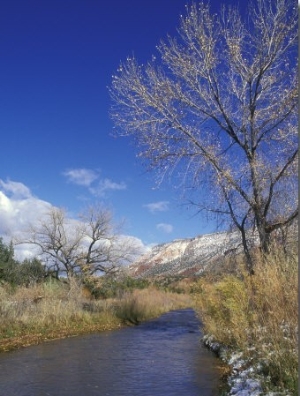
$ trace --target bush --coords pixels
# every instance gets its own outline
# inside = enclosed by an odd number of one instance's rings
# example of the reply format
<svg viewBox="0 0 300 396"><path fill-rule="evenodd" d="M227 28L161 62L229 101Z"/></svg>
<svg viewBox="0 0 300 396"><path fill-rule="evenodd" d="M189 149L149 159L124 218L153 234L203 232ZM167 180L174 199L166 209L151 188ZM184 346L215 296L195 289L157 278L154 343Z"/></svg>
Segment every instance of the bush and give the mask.
<svg viewBox="0 0 300 396"><path fill-rule="evenodd" d="M0 281L7 283L13 286L22 285L28 286L43 281L46 276L46 269L39 260L35 258L31 259L26 259L22 262L17 261L14 257L14 248L11 242L8 246L4 244L2 238L0 238Z"/></svg>
<svg viewBox="0 0 300 396"><path fill-rule="evenodd" d="M249 311L249 299L244 282L230 274L214 284L204 278L199 281L197 285L196 301L198 309L201 311L201 317L204 323L206 331L213 334L217 337L218 341L224 344L239 348L244 347L247 342L247 330L250 327L251 315Z"/></svg>
<svg viewBox="0 0 300 396"><path fill-rule="evenodd" d="M18 284L27 286L42 282L45 279L46 275L46 270L44 266L41 262L41 261L35 258L33 259L25 259L21 264L20 263L16 269L18 272Z"/></svg>
<svg viewBox="0 0 300 396"><path fill-rule="evenodd" d="M147 288L150 284L149 280L143 279L137 279L129 277L125 277L124 279L117 279L110 276L104 276L100 278L89 278L84 281L85 284L89 289L92 295L97 299L102 298L100 299L115 298L123 296L122 295L132 291L135 289L142 289Z"/></svg>

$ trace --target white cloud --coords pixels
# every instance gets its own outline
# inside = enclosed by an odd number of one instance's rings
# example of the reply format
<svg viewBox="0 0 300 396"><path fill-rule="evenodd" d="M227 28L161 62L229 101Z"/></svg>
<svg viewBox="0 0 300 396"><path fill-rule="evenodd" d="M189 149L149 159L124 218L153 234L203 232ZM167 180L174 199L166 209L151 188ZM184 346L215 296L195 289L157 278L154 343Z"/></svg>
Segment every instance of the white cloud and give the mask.
<svg viewBox="0 0 300 396"><path fill-rule="evenodd" d="M9 196L23 198L27 198L31 196L31 193L28 187L27 187L23 184L19 182L14 182L9 180L6 182L0 179L0 189L7 193Z"/></svg>
<svg viewBox="0 0 300 396"><path fill-rule="evenodd" d="M68 182L78 185L82 186L87 187L89 192L93 195L100 197L104 196L107 191L125 190L127 187L125 182L115 182L107 178L101 179L99 177L99 172L91 169L82 168L77 169L70 169L62 173L67 178Z"/></svg>
<svg viewBox="0 0 300 396"><path fill-rule="evenodd" d="M143 205L143 207L147 208L151 213L160 212L164 212L169 210L169 202L167 201L158 201L160 202L156 202Z"/></svg>
<svg viewBox="0 0 300 396"><path fill-rule="evenodd" d="M18 182L10 181L5 182L0 179L0 235L5 243L9 243L13 239L25 239L27 235L30 226L38 224L54 206L48 202L42 200L34 196L31 192L29 188L22 183ZM38 252L32 245L27 244L15 245L15 255L18 260L22 260L27 257L32 257L36 256ZM122 235L122 243L126 241L134 246L138 252L143 252L146 248L141 240L135 237ZM114 183L107 179L105 179L102 185L102 190L113 189L123 189L127 187L123 184ZM77 220L68 217L67 221L71 228L75 231Z"/></svg>
<svg viewBox="0 0 300 396"><path fill-rule="evenodd" d="M163 232L168 234L172 232L173 230L173 226L170 224L162 223L160 223L156 225L156 228L161 231L163 231Z"/></svg>
<svg viewBox="0 0 300 396"><path fill-rule="evenodd" d="M63 172L63 174L67 179L71 183L83 186L89 187L94 181L98 179L99 175L99 173L90 169L80 168L78 169L70 169Z"/></svg>
<svg viewBox="0 0 300 396"><path fill-rule="evenodd" d="M32 195L30 189L23 184L18 182L9 181L5 183L0 178L0 235L7 234L11 234L22 231L27 227L30 222L35 222L51 208L51 204L45 201L39 199Z"/></svg>
<svg viewBox="0 0 300 396"><path fill-rule="evenodd" d="M120 234L118 238L118 243L121 248L123 252L126 252L126 246L129 253L129 254L125 255L128 262L125 264L128 265L130 261L133 261L143 254L144 254L149 250L147 246L145 246L141 239L138 238L133 236Z"/></svg>
<svg viewBox="0 0 300 396"><path fill-rule="evenodd" d="M20 238L28 229L30 225L38 222L52 206L50 203L39 199L33 196L29 188L22 183L18 182L10 181L5 182L0 179L0 238L1 236L6 244L13 238ZM26 256L30 256L29 252L34 250L28 246L22 245L16 247L15 252L18 259L22 259Z"/></svg>
<svg viewBox="0 0 300 396"><path fill-rule="evenodd" d="M109 179L105 178L107 179L100 180L97 186L93 187L90 187L89 190L92 194L97 196L101 196L105 195L106 192L110 190L112 191L119 190L125 190L127 187L125 182L119 182L121 183L114 182Z"/></svg>

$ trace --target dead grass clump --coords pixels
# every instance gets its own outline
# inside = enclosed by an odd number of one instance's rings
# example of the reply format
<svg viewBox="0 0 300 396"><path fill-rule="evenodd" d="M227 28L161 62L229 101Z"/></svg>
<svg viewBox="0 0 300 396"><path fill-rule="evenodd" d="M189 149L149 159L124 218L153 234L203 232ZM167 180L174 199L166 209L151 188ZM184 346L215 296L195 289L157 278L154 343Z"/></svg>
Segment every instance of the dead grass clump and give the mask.
<svg viewBox="0 0 300 396"><path fill-rule="evenodd" d="M261 369L266 379L265 386L270 388L274 387L283 388L293 392L297 392L298 374L298 282L298 266L296 257L288 257L277 251L257 261L255 269L255 275L250 276L243 272L238 275L224 275L213 280L211 276L199 280L195 288L195 302L203 320L206 332L212 335L221 343L243 351L244 356L260 363Z"/></svg>
<svg viewBox="0 0 300 396"><path fill-rule="evenodd" d="M143 321L160 315L171 310L185 308L191 305L191 299L186 295L180 295L176 293L166 292L161 291L153 287L141 290L134 290L133 292L123 296L123 298L118 301L116 312L117 317L126 323L137 324Z"/></svg>

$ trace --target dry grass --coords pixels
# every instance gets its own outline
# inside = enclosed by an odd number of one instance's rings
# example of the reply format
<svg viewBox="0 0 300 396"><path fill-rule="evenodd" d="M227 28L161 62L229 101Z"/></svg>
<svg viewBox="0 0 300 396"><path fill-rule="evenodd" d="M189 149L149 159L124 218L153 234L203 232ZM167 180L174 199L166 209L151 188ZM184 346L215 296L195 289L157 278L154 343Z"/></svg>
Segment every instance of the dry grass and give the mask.
<svg viewBox="0 0 300 396"><path fill-rule="evenodd" d="M74 283L69 286L55 283L51 283L35 286L30 288L20 287L14 293L6 287L0 287L0 314L2 319L0 326L0 350L6 350L25 345L37 343L44 340L79 334L90 331L95 331L113 328L120 326L120 322L109 308L108 304L104 301L94 301L91 309L89 300L82 296L80 287Z"/></svg>
<svg viewBox="0 0 300 396"><path fill-rule="evenodd" d="M257 261L255 275L251 277L241 271L240 276L226 275L221 278L214 279L210 277L204 277L198 281L195 295L196 305L201 313L206 332L214 335L215 339L221 343L243 351L245 356L260 362L266 380L264 386L269 387L275 386L287 389L296 395L298 378L298 352L297 348L298 340L298 267L296 258L288 258L277 252L266 258Z"/></svg>
<svg viewBox="0 0 300 396"><path fill-rule="evenodd" d="M137 323L173 309L187 306L186 298L175 294L161 292L155 289L136 290L119 299L94 300L73 280L69 285L53 282L35 286L30 288L22 287L13 290L7 286L0 286L0 352L21 346L25 346L51 339L116 328L126 323Z"/></svg>
<svg viewBox="0 0 300 396"><path fill-rule="evenodd" d="M191 300L188 295L178 294L170 292L164 292L152 287L141 290L136 290L131 293L124 296L118 303L116 311L116 316L126 323L138 324L138 323L158 316L166 312L176 309L185 308L191 306Z"/></svg>

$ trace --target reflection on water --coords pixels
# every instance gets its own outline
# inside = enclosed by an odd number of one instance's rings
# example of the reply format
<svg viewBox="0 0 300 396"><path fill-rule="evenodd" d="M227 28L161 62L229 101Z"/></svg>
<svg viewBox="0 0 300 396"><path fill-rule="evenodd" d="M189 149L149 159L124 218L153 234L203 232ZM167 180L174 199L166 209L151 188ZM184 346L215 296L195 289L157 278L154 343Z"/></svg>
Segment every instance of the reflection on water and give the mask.
<svg viewBox="0 0 300 396"><path fill-rule="evenodd" d="M6 353L0 355L0 396L95 396L138 396L200 396L217 395L219 386L217 360L212 353L204 348L199 341L199 322L191 309L168 312L159 318L135 327L54 341L20 350Z"/></svg>

